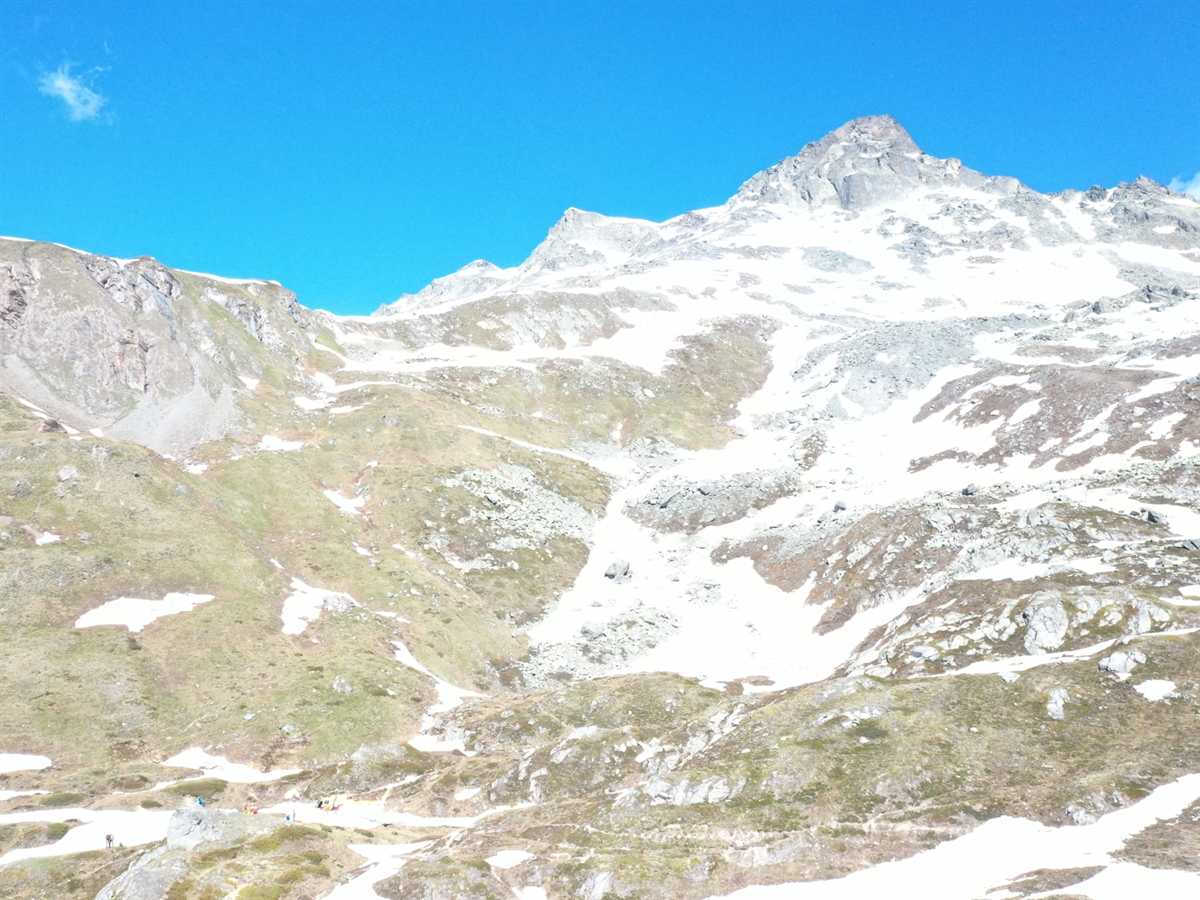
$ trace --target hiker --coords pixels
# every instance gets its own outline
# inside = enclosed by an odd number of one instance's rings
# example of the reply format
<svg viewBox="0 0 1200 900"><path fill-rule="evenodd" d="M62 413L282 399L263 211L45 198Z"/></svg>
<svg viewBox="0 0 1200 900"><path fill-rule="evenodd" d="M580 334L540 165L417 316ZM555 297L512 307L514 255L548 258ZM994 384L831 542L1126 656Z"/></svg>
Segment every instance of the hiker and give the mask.
<svg viewBox="0 0 1200 900"><path fill-rule="evenodd" d="M199 806L203 807L206 805L202 797L198 795L195 797L195 801Z"/></svg>
<svg viewBox="0 0 1200 900"><path fill-rule="evenodd" d="M106 844L106 848L111 849L114 843L114 835L110 833L105 836Z"/></svg>

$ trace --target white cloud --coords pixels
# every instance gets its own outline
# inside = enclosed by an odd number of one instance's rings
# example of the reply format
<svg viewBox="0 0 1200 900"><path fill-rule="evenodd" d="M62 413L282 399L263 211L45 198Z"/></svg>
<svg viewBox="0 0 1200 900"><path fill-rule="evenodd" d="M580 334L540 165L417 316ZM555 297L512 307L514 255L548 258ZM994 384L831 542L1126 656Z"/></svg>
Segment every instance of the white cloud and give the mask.
<svg viewBox="0 0 1200 900"><path fill-rule="evenodd" d="M41 93L61 99L67 106L69 116L74 122L97 118L101 108L108 102L106 98L85 85L81 79L72 75L70 71L71 65L65 63L55 71L42 76L39 89Z"/></svg>
<svg viewBox="0 0 1200 900"><path fill-rule="evenodd" d="M1173 178L1168 186L1173 190L1182 193L1187 194L1200 201L1200 171L1189 179Z"/></svg>

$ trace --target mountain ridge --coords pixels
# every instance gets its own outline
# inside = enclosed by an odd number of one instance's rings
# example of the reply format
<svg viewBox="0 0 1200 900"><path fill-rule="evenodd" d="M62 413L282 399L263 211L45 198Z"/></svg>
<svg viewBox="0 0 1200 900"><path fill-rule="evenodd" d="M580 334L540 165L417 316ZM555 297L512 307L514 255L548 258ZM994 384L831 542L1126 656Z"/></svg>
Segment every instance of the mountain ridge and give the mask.
<svg viewBox="0 0 1200 900"><path fill-rule="evenodd" d="M1062 841L1135 820L1092 869L1190 889L1200 732L1190 727L1200 688L1200 204L1149 181L1049 196L923 155L894 119L857 119L746 182L725 204L654 223L569 210L522 265L502 270L478 260L379 315L343 317L305 308L282 286L173 271L149 259L113 260L47 244L0 239L0 669L7 689L0 703L0 893L34 898L73 878L109 900L275 891L292 898L706 898L916 869L969 834L1006 866L968 867L984 885L1024 897L1083 887L1078 854L1048 850L1035 867L994 841L999 817ZM95 874L84 850L115 830L148 849ZM225 809L168 811L186 793Z"/></svg>

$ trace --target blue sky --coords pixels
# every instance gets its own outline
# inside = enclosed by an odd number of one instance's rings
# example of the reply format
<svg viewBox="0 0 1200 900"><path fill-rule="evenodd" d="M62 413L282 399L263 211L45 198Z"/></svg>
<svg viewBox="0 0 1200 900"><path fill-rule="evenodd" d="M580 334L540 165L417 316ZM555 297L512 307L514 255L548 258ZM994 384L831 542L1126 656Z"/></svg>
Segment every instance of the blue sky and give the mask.
<svg viewBox="0 0 1200 900"><path fill-rule="evenodd" d="M530 3L34 3L0 0L0 233L51 241L113 256L151 255L176 268L281 280L307 305L362 314L478 257L506 266L521 262L568 206L657 220L725 201L745 179L860 114L891 113L932 155L956 156L985 173L1013 175L1040 191L1114 184L1144 174L1162 182L1187 183L1200 171L1200 2L1101 3Z"/></svg>

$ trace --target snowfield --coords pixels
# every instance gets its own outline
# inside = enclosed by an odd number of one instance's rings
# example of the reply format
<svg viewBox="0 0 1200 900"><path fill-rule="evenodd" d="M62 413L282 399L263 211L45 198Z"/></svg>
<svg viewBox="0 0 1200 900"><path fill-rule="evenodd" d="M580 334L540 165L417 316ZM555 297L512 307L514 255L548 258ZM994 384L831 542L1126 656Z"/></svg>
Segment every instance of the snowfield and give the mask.
<svg viewBox="0 0 1200 900"><path fill-rule="evenodd" d="M1166 869L1154 869L1116 860L1112 856L1129 838L1158 821L1174 817L1200 796L1200 775L1190 775L1159 788L1138 804L1108 814L1092 825L1054 828L1020 818L1001 817L987 821L969 834L909 858L864 869L841 879L750 887L721 896L720 900L853 900L870 897L886 900L955 900L986 896L1006 896L999 892L1023 874L1040 869L1067 869L1092 866L1104 867L1095 875L1060 892L1100 900L1119 900L1139 896L1176 900L1192 900L1200 889L1200 874Z"/></svg>

